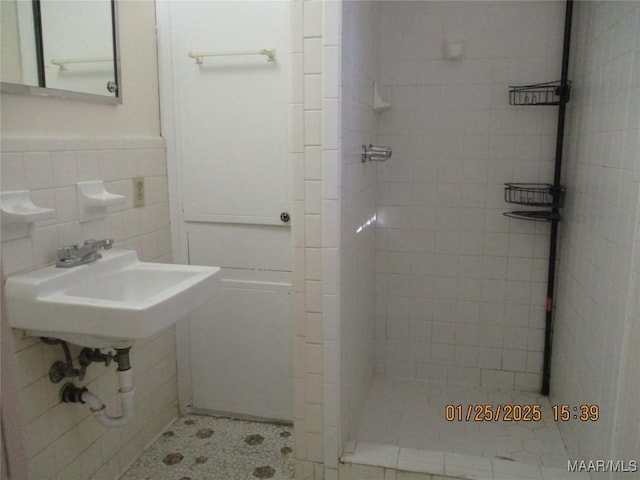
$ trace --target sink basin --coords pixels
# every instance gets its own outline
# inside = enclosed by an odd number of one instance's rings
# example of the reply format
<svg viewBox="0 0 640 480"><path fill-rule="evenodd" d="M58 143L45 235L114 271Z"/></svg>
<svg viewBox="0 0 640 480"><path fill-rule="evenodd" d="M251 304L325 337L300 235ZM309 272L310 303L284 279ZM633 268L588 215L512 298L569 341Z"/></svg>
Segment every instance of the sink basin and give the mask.
<svg viewBox="0 0 640 480"><path fill-rule="evenodd" d="M8 278L5 285L5 298L9 325L15 328L25 329L28 335L60 338L69 342L94 348L131 346L135 341L150 337L172 325L210 297L218 279L219 267L214 267L140 262L135 251L113 249L104 252L102 258L92 263L71 268L48 267Z"/></svg>

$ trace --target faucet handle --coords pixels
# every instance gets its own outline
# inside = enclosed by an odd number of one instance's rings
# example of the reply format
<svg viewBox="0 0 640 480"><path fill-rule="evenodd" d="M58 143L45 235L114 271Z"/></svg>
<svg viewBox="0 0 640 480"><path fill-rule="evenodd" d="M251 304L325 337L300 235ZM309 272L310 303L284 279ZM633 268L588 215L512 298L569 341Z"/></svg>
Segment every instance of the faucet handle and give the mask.
<svg viewBox="0 0 640 480"><path fill-rule="evenodd" d="M64 246L57 249L57 260L66 260L75 258L77 255L77 249L78 249L77 245L70 245L68 246Z"/></svg>
<svg viewBox="0 0 640 480"><path fill-rule="evenodd" d="M87 263L100 259L103 256L97 251L101 248L107 250L112 248L114 243L113 239L107 239L101 240L89 239L84 241L83 246L74 245L64 246L57 249L57 258L56 267L68 268Z"/></svg>
<svg viewBox="0 0 640 480"><path fill-rule="evenodd" d="M107 250L113 247L114 240L112 239L94 240L96 239L88 239L84 241L84 247L89 247L94 250L97 250L101 248Z"/></svg>

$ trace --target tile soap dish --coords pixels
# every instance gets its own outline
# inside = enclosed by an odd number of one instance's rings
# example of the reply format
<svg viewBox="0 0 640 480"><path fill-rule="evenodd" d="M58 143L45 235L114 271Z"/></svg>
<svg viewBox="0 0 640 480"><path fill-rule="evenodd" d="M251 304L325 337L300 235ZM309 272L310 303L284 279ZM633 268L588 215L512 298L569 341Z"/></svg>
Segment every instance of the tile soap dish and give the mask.
<svg viewBox="0 0 640 480"><path fill-rule="evenodd" d="M120 204L125 202L125 196L108 192L105 188L103 181L87 181L77 183L77 193L80 221L82 223L101 219L106 216L108 206L113 205Z"/></svg>
<svg viewBox="0 0 640 480"><path fill-rule="evenodd" d="M376 82L374 82L373 87L373 110L377 113L385 111L391 109L391 104L383 100L378 90L378 86Z"/></svg>
<svg viewBox="0 0 640 480"><path fill-rule="evenodd" d="M54 209L39 207L32 203L29 190L19 190L0 193L1 222L2 228L2 240L11 240L25 237L30 235L30 231L33 223L37 221L54 218Z"/></svg>

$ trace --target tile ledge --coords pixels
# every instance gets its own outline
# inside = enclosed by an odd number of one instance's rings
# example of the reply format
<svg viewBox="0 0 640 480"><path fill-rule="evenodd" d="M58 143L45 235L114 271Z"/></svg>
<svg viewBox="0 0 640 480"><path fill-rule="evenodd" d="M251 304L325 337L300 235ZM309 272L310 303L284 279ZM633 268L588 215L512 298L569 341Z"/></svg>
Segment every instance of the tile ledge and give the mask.
<svg viewBox="0 0 640 480"><path fill-rule="evenodd" d="M2 152L8 153L15 152L38 151L96 150L115 149L139 149L143 148L156 149L165 149L165 142L164 137L153 135L40 135L7 134L3 136L0 142Z"/></svg>
<svg viewBox="0 0 640 480"><path fill-rule="evenodd" d="M588 475L581 473L571 473L562 469L539 465L528 464L481 457L429 450L423 450L425 457L443 456L444 460L442 465L437 462L422 461L416 457L418 450L414 449L406 449L388 445L356 442L354 451L345 454L340 458L340 463L366 466L429 475L437 475L441 478L455 480L591 480ZM399 455L382 455L378 458L372 458L373 452L368 451L370 446L372 450L379 449L389 450L399 448ZM403 458L403 449L411 453L409 458ZM477 468L479 464L488 468Z"/></svg>

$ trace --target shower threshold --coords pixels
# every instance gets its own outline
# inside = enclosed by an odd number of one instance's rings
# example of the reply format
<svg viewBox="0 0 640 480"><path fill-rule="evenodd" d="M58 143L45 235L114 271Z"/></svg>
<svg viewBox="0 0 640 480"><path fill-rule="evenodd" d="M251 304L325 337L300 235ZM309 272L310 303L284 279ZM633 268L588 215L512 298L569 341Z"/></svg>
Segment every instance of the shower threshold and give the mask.
<svg viewBox="0 0 640 480"><path fill-rule="evenodd" d="M346 478L360 478L364 474L371 478L383 478L387 469L412 473L408 478L415 480L431 479L433 475L454 479L499 480L539 479L544 480L589 480L588 474L568 472L569 458L553 417L548 398L537 393L529 392L489 390L471 386L404 380L377 378L374 382L364 402L359 421L346 445L340 468ZM498 420L490 418L499 414Z"/></svg>

